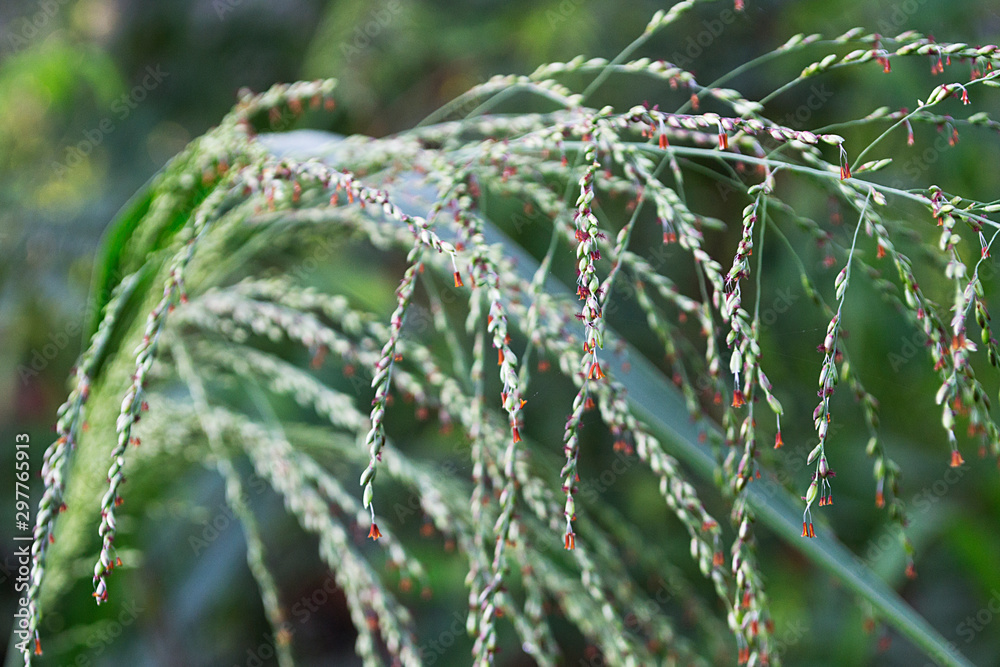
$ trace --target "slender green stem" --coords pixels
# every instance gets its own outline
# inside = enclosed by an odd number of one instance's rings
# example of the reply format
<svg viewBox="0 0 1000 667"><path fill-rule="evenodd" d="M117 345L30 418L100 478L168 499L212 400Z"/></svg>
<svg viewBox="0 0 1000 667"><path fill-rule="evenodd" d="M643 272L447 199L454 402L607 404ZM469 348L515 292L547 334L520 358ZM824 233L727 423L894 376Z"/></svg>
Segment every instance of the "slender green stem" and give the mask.
<svg viewBox="0 0 1000 667"><path fill-rule="evenodd" d="M885 130L862 150L856 157L852 166L852 171L857 169L863 163L862 160L872 149L897 128L901 126L920 111L934 105L927 105L916 108L912 111Z"/></svg>
<svg viewBox="0 0 1000 667"><path fill-rule="evenodd" d="M762 277L765 233L767 224L767 207L768 197L763 197L758 222L760 226L759 237L755 250L757 254L757 268L755 278L755 297L753 321L753 332L759 332L759 313L762 290Z"/></svg>
<svg viewBox="0 0 1000 667"><path fill-rule="evenodd" d="M805 79L800 76L784 84L758 101L762 105L766 104L770 101L784 92L790 89Z"/></svg>

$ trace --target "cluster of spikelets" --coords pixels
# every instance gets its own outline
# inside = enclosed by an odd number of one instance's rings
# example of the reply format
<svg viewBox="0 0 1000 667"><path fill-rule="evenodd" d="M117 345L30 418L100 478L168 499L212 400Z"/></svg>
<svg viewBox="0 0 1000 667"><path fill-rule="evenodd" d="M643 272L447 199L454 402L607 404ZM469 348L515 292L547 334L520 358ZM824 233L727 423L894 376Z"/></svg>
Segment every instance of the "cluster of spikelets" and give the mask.
<svg viewBox="0 0 1000 667"><path fill-rule="evenodd" d="M244 526L250 566L275 633L278 662L292 665L292 639L236 461L245 459L283 498L288 511L320 539L320 551L348 600L364 664L423 664L413 620L358 544L358 528L382 547L408 589L427 575L378 510L377 483L386 476L419 491L420 510L465 558L475 665L493 663L499 623L509 623L538 665L557 665L561 651L547 617L558 612L575 625L609 665L711 664L732 650L711 607L652 544L636 549L640 567L663 578L707 632L701 645L679 634L667 613L625 617L650 597L620 555L642 538L604 503L580 503L578 459L585 414L593 410L613 436L615 452L639 459L659 481L665 503L687 529L693 558L718 595L741 664L778 664L767 599L757 559L748 485L760 476L760 398L775 419L773 447L781 448L780 406L761 355L759 274L765 233L783 240L782 224L804 230L827 248L830 266L840 264L834 304L826 303L803 268L803 287L828 319L814 420L819 443L808 458L816 467L804 497L803 536L814 537L812 508L832 504L831 396L841 382L859 399L870 431L877 505L905 523L896 493L899 470L877 439L877 403L852 369L842 333L843 307L851 281L865 276L925 334L941 387L937 398L954 465L960 465L958 420L995 455L999 433L971 364L968 314L973 309L991 362L998 361L978 272L998 229L987 215L999 209L934 189L900 190L865 179L891 161L862 159L915 123L995 126L983 113L964 118L936 114L934 107L993 81L1000 48L938 43L911 32L890 38L855 30L832 40L798 35L767 57L824 49L832 53L806 67L793 83L836 69L879 66L888 74L897 58L930 58L935 71L954 61L971 64L971 80L937 86L911 111L878 110L853 124L885 126L886 132L868 148L847 146L841 136L781 127L762 115L763 105L665 62L629 58L641 45L697 3L688 0L654 16L643 35L613 62L596 59L546 65L527 76L499 76L467 92L416 129L385 138L347 137L321 159L299 159L272 151L257 129L336 102L334 81L291 84L244 97L223 122L177 157L153 185L103 297L102 317L79 363L42 470L46 489L37 516L29 609L37 654L40 592L59 514L65 510L74 450L84 437L93 395L121 401L101 508L101 548L92 579L98 604L109 597L128 457L141 443L205 439L202 458L225 478L227 499ZM721 463L719 481L732 506L733 541L729 545L684 470L633 407L621 380L628 367L611 361L624 340L605 319L624 275L664 352L670 374ZM388 323L344 297L305 286L292 272L280 277L246 276L244 260L279 239L315 234L361 237L380 250L403 250L407 261ZM472 481L447 477L392 443L385 426L394 394L467 438ZM915 201L940 228L940 246L955 298L948 309L932 303L918 285L911 261L895 245L900 226L886 214L888 199ZM724 223L688 208L683 175L693 169L746 198L740 239L729 269L707 252L706 236ZM553 443L534 441L526 404L534 370L559 372L578 387L565 428L562 472L544 469ZM533 273L526 273L490 216L490 196L523 203L525 212L550 223L553 242ZM688 100L676 113L645 105L623 111L587 107L591 93L611 74L661 79ZM856 222L850 248L835 247L826 225L796 213L777 193L783 180L801 182L838 201ZM290 397L329 426L277 429L258 413L217 397L220 382L260 387L250 403ZM690 257L701 294L685 295L646 253L629 246L635 229L655 217L665 243ZM361 488L328 472L300 442L317 438L361 472ZM554 104L550 113L483 114L515 92ZM315 369L335 363L372 404L366 415L355 396L321 380ZM575 252L576 290L551 289L557 252ZM466 348L442 304L442 291L461 296L471 350ZM307 349L314 366L306 369L267 350L270 340ZM416 298L430 303L429 335L405 335ZM626 218L604 214L601 202L625 201ZM561 81L582 75L591 83L578 92ZM131 368L123 385L109 369L113 362ZM492 372L499 374L500 396L486 393Z"/></svg>

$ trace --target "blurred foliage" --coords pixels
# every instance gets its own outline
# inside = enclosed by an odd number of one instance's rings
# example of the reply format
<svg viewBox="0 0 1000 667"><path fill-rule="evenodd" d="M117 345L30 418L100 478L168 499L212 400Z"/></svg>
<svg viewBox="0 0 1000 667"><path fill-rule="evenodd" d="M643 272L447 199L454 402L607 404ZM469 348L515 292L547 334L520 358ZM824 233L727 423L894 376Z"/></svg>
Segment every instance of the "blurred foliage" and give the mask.
<svg viewBox="0 0 1000 667"><path fill-rule="evenodd" d="M611 57L638 34L660 3L565 0L499 2L408 0L293 1L213 0L147 3L130 0L12 0L0 6L0 391L0 459L10 474L14 433L30 433L36 471L86 322L91 266L102 232L118 208L192 138L214 125L234 102L238 88L264 89L274 82L330 76L340 79L342 106L320 126L336 132L382 135L411 126L452 97L495 73L530 72L538 63L582 54ZM1000 594L1000 490L992 464L975 461L957 484L941 489L943 441L932 402L933 383L919 339L874 296L848 303L853 355L872 393L885 397L882 432L894 458L905 462L902 497L911 505L919 578L902 579L902 553L871 503L872 487L862 428L848 424L838 440L856 444L839 463L837 511L830 516L839 537L861 556L876 555L873 565L923 614L978 664L997 664L999 624L967 641L962 624ZM46 621L48 633L74 628L49 647L64 665L81 656L98 664L199 664L199 651L213 651L220 664L245 661L268 637L238 531L229 529L201 558L190 558L187 543L223 507L221 485L213 473L189 473L180 466L137 474L131 484L157 492L142 515L131 518L146 556L135 569L135 596L95 610L88 590L75 590ZM1000 42L1000 13L987 2L747 0L747 11L715 35L722 5L701 8L684 19L689 38L655 40L642 55L679 61L706 82L803 32L834 36L857 24L890 34L908 29L968 43ZM911 648L877 628L867 644L854 641L866 613L785 545L764 540L773 614L788 631L788 664L799 664L805 648L831 665L908 665L918 659ZM935 84L928 68L894 70L894 94L888 98L882 72L875 67L851 81L851 95L839 94L837 75L827 79L826 102L810 108L811 89L792 90L769 105L770 115L809 130L878 106L911 106ZM920 169L926 180L988 200L996 199L1000 152L976 150L982 129L964 130L960 144L925 153L942 130L919 126L914 150L898 145L900 168ZM772 380L814 375L819 362L814 348L825 324L819 314L806 321L779 314L765 332ZM291 606L323 585L325 573L297 544L308 539L282 516L274 498L265 494L254 500L272 518L268 541L283 552L277 566ZM336 654L351 660L353 639L342 598L332 600L310 622L303 645L314 648L316 665ZM648 527L672 552L671 524L648 482L614 488L611 494L633 513L655 505ZM807 474L795 465L813 434L802 420L784 434L791 454L772 461L794 486ZM791 73L779 65L754 69L734 82L750 97L763 97ZM671 95L663 84L629 80L627 91L609 85L607 96L655 103ZM13 615L14 543L5 538L0 548L3 618ZM790 263L778 261L767 267L771 284L788 284L790 300L803 298ZM804 395L779 394L790 414L809 414L814 402L810 388ZM445 632L454 623L443 607L426 606L427 618ZM719 201L719 217L737 220L738 203ZM11 502L0 513L6 536L14 521ZM551 428L558 438L562 415L554 414ZM443 591L443 598L462 599L463 590ZM852 410L848 397L838 397L844 415ZM454 655L469 654L461 636ZM365 297L365 286L354 276L357 294ZM1000 287L994 273L986 286Z"/></svg>

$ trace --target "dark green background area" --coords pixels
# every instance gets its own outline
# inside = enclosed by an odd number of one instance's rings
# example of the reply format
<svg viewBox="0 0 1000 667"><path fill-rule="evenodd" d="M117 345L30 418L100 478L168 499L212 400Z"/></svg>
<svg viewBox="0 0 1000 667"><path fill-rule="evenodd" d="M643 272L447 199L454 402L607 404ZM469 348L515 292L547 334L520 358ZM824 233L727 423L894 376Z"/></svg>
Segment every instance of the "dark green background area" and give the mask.
<svg viewBox="0 0 1000 667"><path fill-rule="evenodd" d="M0 5L0 457L0 527L0 636L14 613L13 446L15 434L29 433L36 472L86 324L93 263L104 231L118 209L182 147L220 121L244 86L259 92L276 82L327 77L339 78L336 113L309 119L314 128L379 136L406 129L455 96L495 74L531 72L540 63L583 55L612 57L641 32L660 2L557 2L301 1L228 0L152 3L129 0L13 0ZM838 535L979 666L1000 664L1000 601L1000 490L995 462L968 449L960 477L946 476L947 446L933 399L935 385L923 343L864 281L853 283L844 318L856 370L882 404L882 434L890 453L903 467L902 497L911 515L919 578L908 582L893 530L872 505L873 485L861 417L848 395L838 395L836 505L823 514ZM116 603L97 609L84 591L42 624L58 663L201 665L207 650L226 664L242 664L270 640L237 529L231 527L194 557L187 541L225 508L216 474L179 467L158 479L140 481L160 499L149 503L130 543L147 551ZM705 83L801 32L836 36L854 25L892 35L910 28L946 40L975 44L1000 42L1000 10L988 2L748 0L745 14L733 16L726 1L697 8L637 54L681 63ZM882 627L864 635L864 608L790 548L763 534L762 557L778 631L790 665L923 665L927 660ZM815 438L810 423L824 322L802 293L794 266L777 248L766 266L764 305L774 304L775 315L764 329L765 366L786 409L784 454L767 458L790 488L804 490L808 475L801 460ZM911 107L938 83L922 60L911 60L884 75L875 63L792 89L767 106L769 116L798 130L865 115L880 106ZM934 127L918 126L913 149L897 139L884 147L902 174L983 200L1000 199L998 137L985 129L964 130L958 146L941 145ZM263 491L251 501L268 526L272 562L290 610L322 589L326 575L316 561L315 544L284 517L277 499ZM342 597L333 595L316 606L294 641L303 664L353 664L353 633ZM647 527L686 568L685 546L650 482L637 478L612 487L609 497L634 518L648 512ZM606 84L591 102L625 108L646 101L669 108L683 101L663 83L621 77ZM420 612L445 636L462 606L463 592L446 584L459 559L443 554L429 573L445 590ZM809 59L797 58L758 68L728 84L754 100L796 75ZM721 201L710 187L699 198L710 213L736 224L743 201ZM802 251L817 283L829 299L836 270L823 269L820 250ZM464 664L469 648L462 633L437 664ZM801 212L825 220L824 203L784 193ZM917 268L929 291L943 301L950 297L928 266ZM530 225L519 242L530 248L545 244L549 230ZM735 247L731 233L710 248L724 265ZM565 401L553 403L551 422L537 428L559 433ZM369 300L381 309L397 277L394 273ZM914 210L914 229L936 240L927 220ZM998 117L998 101L981 89L983 109ZM436 559L437 542L420 544L422 559ZM983 382L996 397L996 376L983 366ZM344 283L353 296L365 297L365 285ZM531 664L509 652L499 664ZM875 136L867 130L851 135L862 145ZM984 279L988 290L998 288L995 269ZM848 229L833 229L836 241L849 242ZM924 256L912 243L905 248L917 262ZM622 318L639 310L625 303Z"/></svg>

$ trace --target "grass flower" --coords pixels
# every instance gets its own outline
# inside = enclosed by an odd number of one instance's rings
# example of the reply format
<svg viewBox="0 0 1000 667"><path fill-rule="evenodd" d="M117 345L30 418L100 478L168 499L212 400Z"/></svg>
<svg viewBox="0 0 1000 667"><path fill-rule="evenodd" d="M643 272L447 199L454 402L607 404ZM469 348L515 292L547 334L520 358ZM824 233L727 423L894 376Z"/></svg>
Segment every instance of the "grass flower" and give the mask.
<svg viewBox="0 0 1000 667"><path fill-rule="evenodd" d="M125 473L175 446L174 459L207 462L225 481L227 502L245 530L248 562L284 663L294 654L255 510L243 500L240 469L252 467L315 540L350 608L361 662L415 667L425 660L403 592L429 589L425 561L432 540L413 550L408 537L440 535L465 578L473 664L489 667L509 633L535 663L552 666L562 659L551 618L565 619L612 664L706 664L736 646L738 664L762 665L778 658L756 530L796 535L797 513L790 522L753 492L783 450L782 419L806 425L810 414L787 413L772 382L768 266L779 242L823 327L807 346L820 352L810 480L803 501L802 537L815 538L813 505L833 513L832 480L843 442L832 398L845 388L856 400L875 479L876 505L905 527L896 465L878 437L878 401L862 384L870 372L851 363L849 288L867 279L927 341L952 468L963 465L956 428L997 456L1000 429L992 418L973 358L999 359L978 264L988 256L1000 207L929 187L893 188L867 174L892 167L878 140L857 150L853 176L845 144L871 135L911 140L913 123L941 125L953 140L965 124L993 125L988 119L943 117L935 107L994 77L936 85L915 112L880 112L841 124L850 137L790 127L765 116L764 104L734 90L701 83L679 65L624 53L614 60L580 58L482 82L416 127L380 139L341 137L323 157L259 126L284 115L335 107L336 81L299 82L241 96L235 110L169 165L121 224L136 233L101 296L101 314L78 364L45 459L26 607L37 653L42 580L59 554L50 550L57 516L99 510L92 596L106 603L119 548L134 537L117 529L126 512L137 513ZM803 80L864 65L946 54L985 66L1000 62L1000 49L938 43L912 32L892 39L856 30L828 42L798 35L773 56L794 59L821 48L829 54L795 69ZM609 474L624 480L633 464L653 480L697 567L683 568L664 562L651 536L602 492ZM959 659L872 575L861 586L822 539L802 550L807 558L821 560L886 618L953 666ZM664 614L627 628L626 614L646 593L637 582L676 570L678 599L706 631L704 646L683 636L685 628ZM609 77L631 73L662 81L663 103L592 107L591 94ZM953 300L943 305L923 291L908 253L912 238L924 232ZM321 272L283 270L295 249L329 238L345 239ZM430 441L451 443L464 462L459 475L422 454ZM637 45L666 29L700 0L656 12ZM480 113L515 93L546 106L544 112ZM414 502L391 515L376 513L384 487L412 492ZM66 504L70 475L88 490L103 488L97 508ZM537 254L518 245L522 212L549 240ZM384 298L357 299L342 284L344 273L374 290L394 275ZM896 199L925 214L901 244ZM536 413L566 415L560 447ZM356 253L385 260L374 270L341 262ZM761 454L772 427L757 425L770 414L776 419L773 451ZM816 240L820 250L797 248L785 232ZM359 547L358 532L370 520L371 549ZM723 506L732 528L724 531L710 511ZM837 214L813 219L812 198ZM398 570L398 588L378 566L385 561ZM609 470L594 470L593 459L614 454ZM704 179L720 187L706 199L697 187ZM411 509L421 523L417 532L403 526ZM900 530L911 575L913 546ZM782 503L799 502L775 484ZM622 563L625 543L636 557Z"/></svg>

